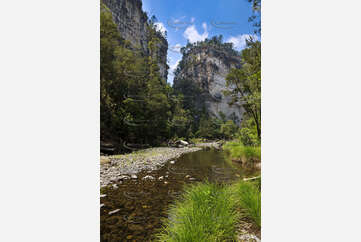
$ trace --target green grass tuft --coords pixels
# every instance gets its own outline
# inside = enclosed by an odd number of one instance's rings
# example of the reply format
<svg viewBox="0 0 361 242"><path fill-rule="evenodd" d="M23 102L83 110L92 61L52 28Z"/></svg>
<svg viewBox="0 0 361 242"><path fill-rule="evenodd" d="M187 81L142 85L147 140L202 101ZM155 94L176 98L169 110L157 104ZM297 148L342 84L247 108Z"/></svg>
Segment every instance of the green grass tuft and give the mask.
<svg viewBox="0 0 361 242"><path fill-rule="evenodd" d="M233 141L231 142L227 142L223 147L223 149L229 152L232 158L243 159L241 160L248 161L252 161L256 160L260 161L261 159L261 148L260 146L256 147L250 146L245 146L240 142Z"/></svg>
<svg viewBox="0 0 361 242"><path fill-rule="evenodd" d="M231 187L232 193L236 202L239 206L246 214L250 219L252 219L257 226L261 227L261 198L260 183L260 179L252 182L241 181L235 184Z"/></svg>
<svg viewBox="0 0 361 242"><path fill-rule="evenodd" d="M204 183L186 187L183 197L174 204L170 209L170 218L165 220L164 221L164 226L157 237L158 241L195 241L199 242L208 241L234 241L236 236L235 229L239 216L234 209L236 200L231 198L229 189L225 189L221 186L216 184Z"/></svg>

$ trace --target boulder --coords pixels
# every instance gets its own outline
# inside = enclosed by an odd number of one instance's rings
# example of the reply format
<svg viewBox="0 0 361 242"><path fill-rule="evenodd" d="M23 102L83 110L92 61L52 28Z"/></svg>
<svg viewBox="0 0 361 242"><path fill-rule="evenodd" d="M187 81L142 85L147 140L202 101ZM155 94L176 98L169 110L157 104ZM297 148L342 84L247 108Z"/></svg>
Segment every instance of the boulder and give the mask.
<svg viewBox="0 0 361 242"><path fill-rule="evenodd" d="M182 140L178 140L174 142L171 141L167 144L172 147L183 148L188 146L190 144L186 141Z"/></svg>
<svg viewBox="0 0 361 242"><path fill-rule="evenodd" d="M189 145L189 143L185 141L181 140L179 140L180 144L184 145L185 146Z"/></svg>
<svg viewBox="0 0 361 242"><path fill-rule="evenodd" d="M155 178L149 175L148 175L144 177L143 176L142 180L154 180Z"/></svg>
<svg viewBox="0 0 361 242"><path fill-rule="evenodd" d="M190 144L188 142L181 140L179 140L174 143L177 145L187 146Z"/></svg>

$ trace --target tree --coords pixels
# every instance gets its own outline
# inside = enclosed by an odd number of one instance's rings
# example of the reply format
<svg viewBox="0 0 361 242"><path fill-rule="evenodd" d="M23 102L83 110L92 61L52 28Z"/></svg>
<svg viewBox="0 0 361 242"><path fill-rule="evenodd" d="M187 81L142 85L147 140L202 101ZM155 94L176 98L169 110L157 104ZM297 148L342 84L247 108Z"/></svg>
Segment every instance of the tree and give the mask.
<svg viewBox="0 0 361 242"><path fill-rule="evenodd" d="M158 51L159 39L152 23L148 24L148 52L145 53L141 50L137 50L127 41L121 38L116 25L113 21L111 12L102 3L101 8L101 17L100 34L101 44L100 49L101 55L100 78L101 93L100 104L101 115L100 119L101 127L101 139L119 143L125 142L140 144L153 144L161 142L161 140L169 137L169 125L168 121L172 115L168 98L169 86L167 86L165 81L161 79L158 64Z"/></svg>
<svg viewBox="0 0 361 242"><path fill-rule="evenodd" d="M229 120L227 121L221 125L220 130L221 134L222 132L223 137L227 139L232 138L236 135L238 130L238 126L231 120Z"/></svg>
<svg viewBox="0 0 361 242"><path fill-rule="evenodd" d="M226 78L226 82L227 86L231 88L231 91L225 93L228 95L232 95L233 102L239 102L250 117L252 118L256 125L257 133L259 140L261 136L261 43L252 39L246 41L248 46L241 52L242 64L241 68L233 68L229 73Z"/></svg>

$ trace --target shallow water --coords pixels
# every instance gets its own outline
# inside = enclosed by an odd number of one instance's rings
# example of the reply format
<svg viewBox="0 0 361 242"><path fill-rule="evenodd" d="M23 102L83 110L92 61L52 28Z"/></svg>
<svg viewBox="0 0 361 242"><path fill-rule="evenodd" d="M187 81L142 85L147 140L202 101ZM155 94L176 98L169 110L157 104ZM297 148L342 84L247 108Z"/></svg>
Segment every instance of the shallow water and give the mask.
<svg viewBox="0 0 361 242"><path fill-rule="evenodd" d="M102 190L102 194L106 194L106 196L101 198L101 204L105 204L100 208L101 222L101 241L107 242L132 241L151 241L157 232L161 227L161 219L167 217L167 213L168 205L181 194L184 185L207 180L213 182L230 183L244 176L255 175L256 171L251 170L246 171L241 168L239 164L233 163L223 151L208 150L208 151L204 150L186 154L182 156L173 164L169 162L159 170L150 172L142 172L137 174L138 178L126 180L115 189L110 186ZM140 179L147 175L154 177L154 181L145 180ZM162 176L165 178L161 182L158 178Z"/></svg>

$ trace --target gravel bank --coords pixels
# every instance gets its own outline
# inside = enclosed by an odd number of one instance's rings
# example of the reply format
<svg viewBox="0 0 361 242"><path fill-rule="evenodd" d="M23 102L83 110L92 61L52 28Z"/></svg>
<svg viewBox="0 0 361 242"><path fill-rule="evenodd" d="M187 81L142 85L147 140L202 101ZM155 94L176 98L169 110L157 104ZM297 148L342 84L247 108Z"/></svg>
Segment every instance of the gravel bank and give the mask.
<svg viewBox="0 0 361 242"><path fill-rule="evenodd" d="M101 188L110 184L119 182L123 179L131 179L130 175L134 175L139 172L143 170L154 170L158 169L162 166L168 161L179 157L183 154L198 151L203 149L199 147L195 147L189 148L190 147L181 148L161 147L156 148L151 148L123 155L107 156L101 156L100 179Z"/></svg>

